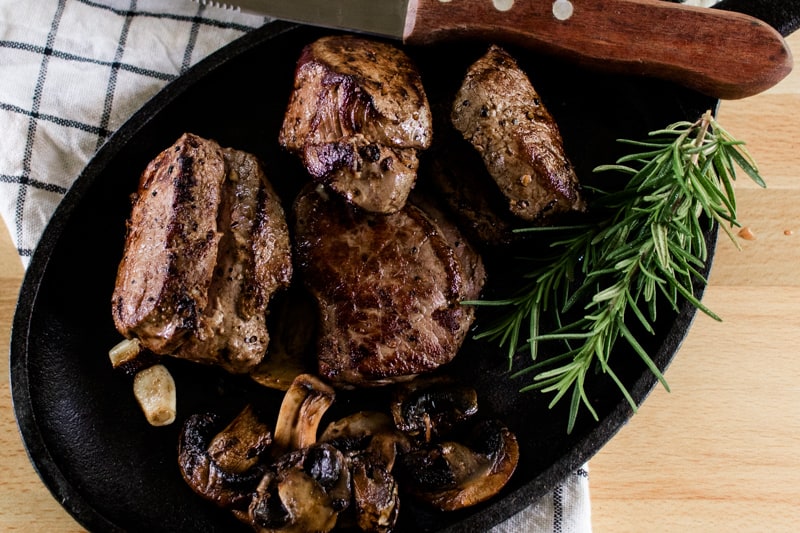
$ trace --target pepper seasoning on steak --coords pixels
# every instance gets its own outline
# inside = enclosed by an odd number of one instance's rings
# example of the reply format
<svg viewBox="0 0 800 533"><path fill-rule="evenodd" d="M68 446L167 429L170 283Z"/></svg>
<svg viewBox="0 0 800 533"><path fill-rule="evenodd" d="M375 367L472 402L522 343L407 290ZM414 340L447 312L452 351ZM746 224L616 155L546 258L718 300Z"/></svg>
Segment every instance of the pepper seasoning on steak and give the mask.
<svg viewBox="0 0 800 533"><path fill-rule="evenodd" d="M413 198L401 210L389 215L370 213L350 205L321 186L310 185L297 197L293 210L297 265L303 281L317 302L319 311L318 373L338 387L376 386L410 379L415 375L432 371L455 357L474 318L474 308L460 302L478 298L486 277L482 261L456 228L429 206L420 209Z"/></svg>
<svg viewBox="0 0 800 533"><path fill-rule="evenodd" d="M480 154L489 173L507 199L509 210L520 219L539 222L561 213L585 210L585 205L579 193L579 181L563 149L563 141L558 127L525 73L505 50L493 44L486 54L470 66L453 102L451 117L452 123Z"/></svg>
<svg viewBox="0 0 800 533"><path fill-rule="evenodd" d="M431 111L419 74L410 58L400 49L380 41L347 35L324 37L306 46L297 62L293 91L288 104L279 138L280 145L299 156L310 175L318 182L324 183L351 203L371 212L392 213L402 208L416 181L418 164L417 152L429 147L432 139Z"/></svg>
<svg viewBox="0 0 800 533"><path fill-rule="evenodd" d="M263 360L269 340L266 320L268 304L273 293L288 286L292 273L290 240L284 212L278 196L265 176L258 160L252 154L222 147L217 143L187 132L149 163L142 175L129 220L125 246L112 297L112 314L117 330L126 338L138 338L143 346L153 352L220 366L233 373L246 373Z"/></svg>

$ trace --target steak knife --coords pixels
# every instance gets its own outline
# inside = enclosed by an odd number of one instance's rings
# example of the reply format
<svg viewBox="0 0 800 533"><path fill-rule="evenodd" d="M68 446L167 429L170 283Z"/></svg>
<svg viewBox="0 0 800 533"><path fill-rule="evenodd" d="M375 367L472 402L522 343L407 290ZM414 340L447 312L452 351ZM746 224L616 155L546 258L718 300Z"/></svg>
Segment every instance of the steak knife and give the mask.
<svg viewBox="0 0 800 533"><path fill-rule="evenodd" d="M793 64L791 52L781 34L764 22L744 14L656 0L230 0L222 2L197 0L204 3L260 14L283 20L401 40L407 45L425 45L453 39L477 39L498 44L504 43L563 58L590 68L625 74L655 77L680 84L716 98L737 99L754 95L774 86L791 71Z"/></svg>

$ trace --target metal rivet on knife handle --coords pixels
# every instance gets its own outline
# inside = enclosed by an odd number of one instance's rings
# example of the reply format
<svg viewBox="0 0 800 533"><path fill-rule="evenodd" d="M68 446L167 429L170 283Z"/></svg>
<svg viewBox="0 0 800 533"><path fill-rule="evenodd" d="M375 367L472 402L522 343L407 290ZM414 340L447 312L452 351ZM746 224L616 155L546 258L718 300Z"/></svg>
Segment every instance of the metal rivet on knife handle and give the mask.
<svg viewBox="0 0 800 533"><path fill-rule="evenodd" d="M514 4L514 0L492 0L493 5L497 11L507 11L512 8Z"/></svg>
<svg viewBox="0 0 800 533"><path fill-rule="evenodd" d="M552 9L553 15L557 20L562 21L568 20L572 15L574 11L574 7L570 1L571 0L556 0L553 4Z"/></svg>

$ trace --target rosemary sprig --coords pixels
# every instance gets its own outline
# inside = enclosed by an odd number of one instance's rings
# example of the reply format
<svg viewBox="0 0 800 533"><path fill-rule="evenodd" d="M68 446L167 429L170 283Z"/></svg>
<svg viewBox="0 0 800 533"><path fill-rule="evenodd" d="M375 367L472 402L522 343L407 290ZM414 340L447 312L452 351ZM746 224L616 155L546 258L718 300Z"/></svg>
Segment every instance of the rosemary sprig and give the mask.
<svg viewBox="0 0 800 533"><path fill-rule="evenodd" d="M739 167L760 186L766 187L753 161L740 142L731 137L708 111L696 122L680 122L651 133L645 142L622 140L637 152L619 159L616 164L600 166L596 171L621 173L629 178L620 191L608 192L594 189L593 212L601 216L588 225L553 228L535 228L520 230L553 232L557 237L550 245L551 254L545 263L536 264L524 275L525 287L508 299L474 301L470 304L504 307L505 311L497 323L477 335L507 348L510 368L517 352L527 344L533 364L511 376L534 375L531 383L520 390L552 393L551 408L568 394L570 402L567 432L573 430L581 404L598 420L598 416L584 390L591 370L598 368L614 380L635 412L637 406L610 364L618 340L624 340L642 360L667 390L669 385L634 333L633 328L653 334L660 301L665 301L676 311L682 298L716 320L721 320L698 299L696 290L707 282L701 273L708 257L704 229L718 224L739 247L731 228L738 226L733 182ZM564 347L555 355L539 358L540 344L548 341L562 341ZM542 332L546 319L552 319L554 330Z"/></svg>

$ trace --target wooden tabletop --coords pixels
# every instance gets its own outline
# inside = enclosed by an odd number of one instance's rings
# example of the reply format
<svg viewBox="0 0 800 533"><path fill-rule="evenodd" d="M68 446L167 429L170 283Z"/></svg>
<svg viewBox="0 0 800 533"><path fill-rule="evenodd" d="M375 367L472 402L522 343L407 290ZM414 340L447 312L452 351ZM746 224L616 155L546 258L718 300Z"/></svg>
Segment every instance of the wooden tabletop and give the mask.
<svg viewBox="0 0 800 533"><path fill-rule="evenodd" d="M666 376L673 392L656 389L626 427L589 463L593 529L596 533L703 531L797 531L800 526L800 278L800 70L796 69L785 81L761 95L742 100L722 102L718 121L736 137L745 141L769 186L763 191L742 177L737 188L740 220L751 230L755 240L741 240L742 251L721 237L704 302L724 319L720 324L700 314ZM24 451L12 412L7 355L0 366L0 498L0 532L78 532L83 530L59 505L36 475ZM0 228L0 346L7 346L14 309L23 271L6 229ZM788 39L791 49L800 51L800 33Z"/></svg>

